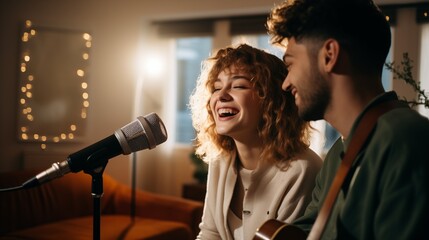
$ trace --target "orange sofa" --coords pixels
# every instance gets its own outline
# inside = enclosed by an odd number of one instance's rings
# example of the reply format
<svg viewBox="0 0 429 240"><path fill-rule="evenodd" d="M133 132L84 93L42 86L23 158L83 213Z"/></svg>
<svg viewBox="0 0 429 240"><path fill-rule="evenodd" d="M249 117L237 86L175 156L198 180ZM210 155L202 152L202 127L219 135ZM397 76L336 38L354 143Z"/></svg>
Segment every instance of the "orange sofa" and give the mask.
<svg viewBox="0 0 429 240"><path fill-rule="evenodd" d="M93 199L91 195L91 176L81 172L79 173L71 173L37 187L9 192L0 192L0 239L49 239L62 240L93 239ZM134 222L130 218L131 200L131 188L116 181L104 172L103 177L103 195L100 206L101 215L100 226L101 239L151 239L182 240L194 239L198 231L198 225L201 220L203 203L176 197L157 194L140 190L136 190L136 205ZM20 185L41 171L26 170L16 172L0 173L0 188L6 188Z"/></svg>

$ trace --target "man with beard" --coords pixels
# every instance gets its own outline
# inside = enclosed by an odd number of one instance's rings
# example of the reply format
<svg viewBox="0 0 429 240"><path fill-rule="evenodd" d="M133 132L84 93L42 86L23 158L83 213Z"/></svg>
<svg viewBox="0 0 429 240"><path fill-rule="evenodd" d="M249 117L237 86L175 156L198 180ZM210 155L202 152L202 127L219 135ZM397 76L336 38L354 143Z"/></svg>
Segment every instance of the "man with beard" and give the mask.
<svg viewBox="0 0 429 240"><path fill-rule="evenodd" d="M428 221L429 186L429 121L403 103L394 108L387 111L375 120L376 124L357 156L352 158L352 165L338 186L338 194L334 195L331 207L322 208L330 190L338 173L342 167L343 157L354 144L349 143L361 130L356 130L363 118L375 109L388 103L401 104L397 96L395 92L385 92L381 79L382 69L391 44L391 36L389 24L377 6L370 0L297 0L285 2L274 8L267 22L267 27L273 43L282 45L286 50L284 60L289 72L281 88L292 92L301 117L305 120L326 119L341 135L327 154L322 168L316 180L312 201L308 206L304 216L292 223L309 234L309 239L416 239L421 236Z"/></svg>

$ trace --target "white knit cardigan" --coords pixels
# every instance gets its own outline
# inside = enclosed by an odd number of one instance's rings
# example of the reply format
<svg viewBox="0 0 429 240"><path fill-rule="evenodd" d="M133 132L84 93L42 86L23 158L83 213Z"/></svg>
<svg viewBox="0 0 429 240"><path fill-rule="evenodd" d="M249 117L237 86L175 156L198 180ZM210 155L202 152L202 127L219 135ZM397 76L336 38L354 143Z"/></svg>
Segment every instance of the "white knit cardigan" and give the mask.
<svg viewBox="0 0 429 240"><path fill-rule="evenodd" d="M318 155L309 149L299 156L297 160L292 161L291 166L285 171L280 170L278 167L267 164L262 164L252 173L250 186L244 197L242 220L244 236L244 240L249 240L253 238L257 228L261 226L266 220L273 218L286 222L290 222L303 214L307 205L311 199L311 193L313 189L316 176L321 166L322 162ZM233 235L229 229L227 221L227 215L237 177L236 157L234 153L230 159L217 159L209 163L209 167L207 189L202 220L199 226L200 231L196 239L207 240L228 240L233 239Z"/></svg>

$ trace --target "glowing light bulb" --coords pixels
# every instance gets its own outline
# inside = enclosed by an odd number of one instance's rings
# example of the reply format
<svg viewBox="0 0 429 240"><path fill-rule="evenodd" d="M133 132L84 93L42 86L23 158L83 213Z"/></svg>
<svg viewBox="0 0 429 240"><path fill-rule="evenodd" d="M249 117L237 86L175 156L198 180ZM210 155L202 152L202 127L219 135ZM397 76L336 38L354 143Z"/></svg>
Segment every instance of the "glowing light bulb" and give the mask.
<svg viewBox="0 0 429 240"><path fill-rule="evenodd" d="M81 77L82 77L86 74L85 73L82 69L78 69L77 71L77 75Z"/></svg>

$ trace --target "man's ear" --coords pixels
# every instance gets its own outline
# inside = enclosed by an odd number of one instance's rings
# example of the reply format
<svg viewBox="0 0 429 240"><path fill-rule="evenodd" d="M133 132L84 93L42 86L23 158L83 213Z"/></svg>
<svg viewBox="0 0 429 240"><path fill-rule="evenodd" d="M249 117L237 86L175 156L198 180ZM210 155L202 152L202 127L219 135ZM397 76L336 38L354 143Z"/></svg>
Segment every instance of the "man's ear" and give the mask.
<svg viewBox="0 0 429 240"><path fill-rule="evenodd" d="M332 72L337 65L338 63L340 51L340 46L337 40L333 39L328 39L323 43L321 54L323 58L322 63L323 63L323 67L326 72Z"/></svg>

